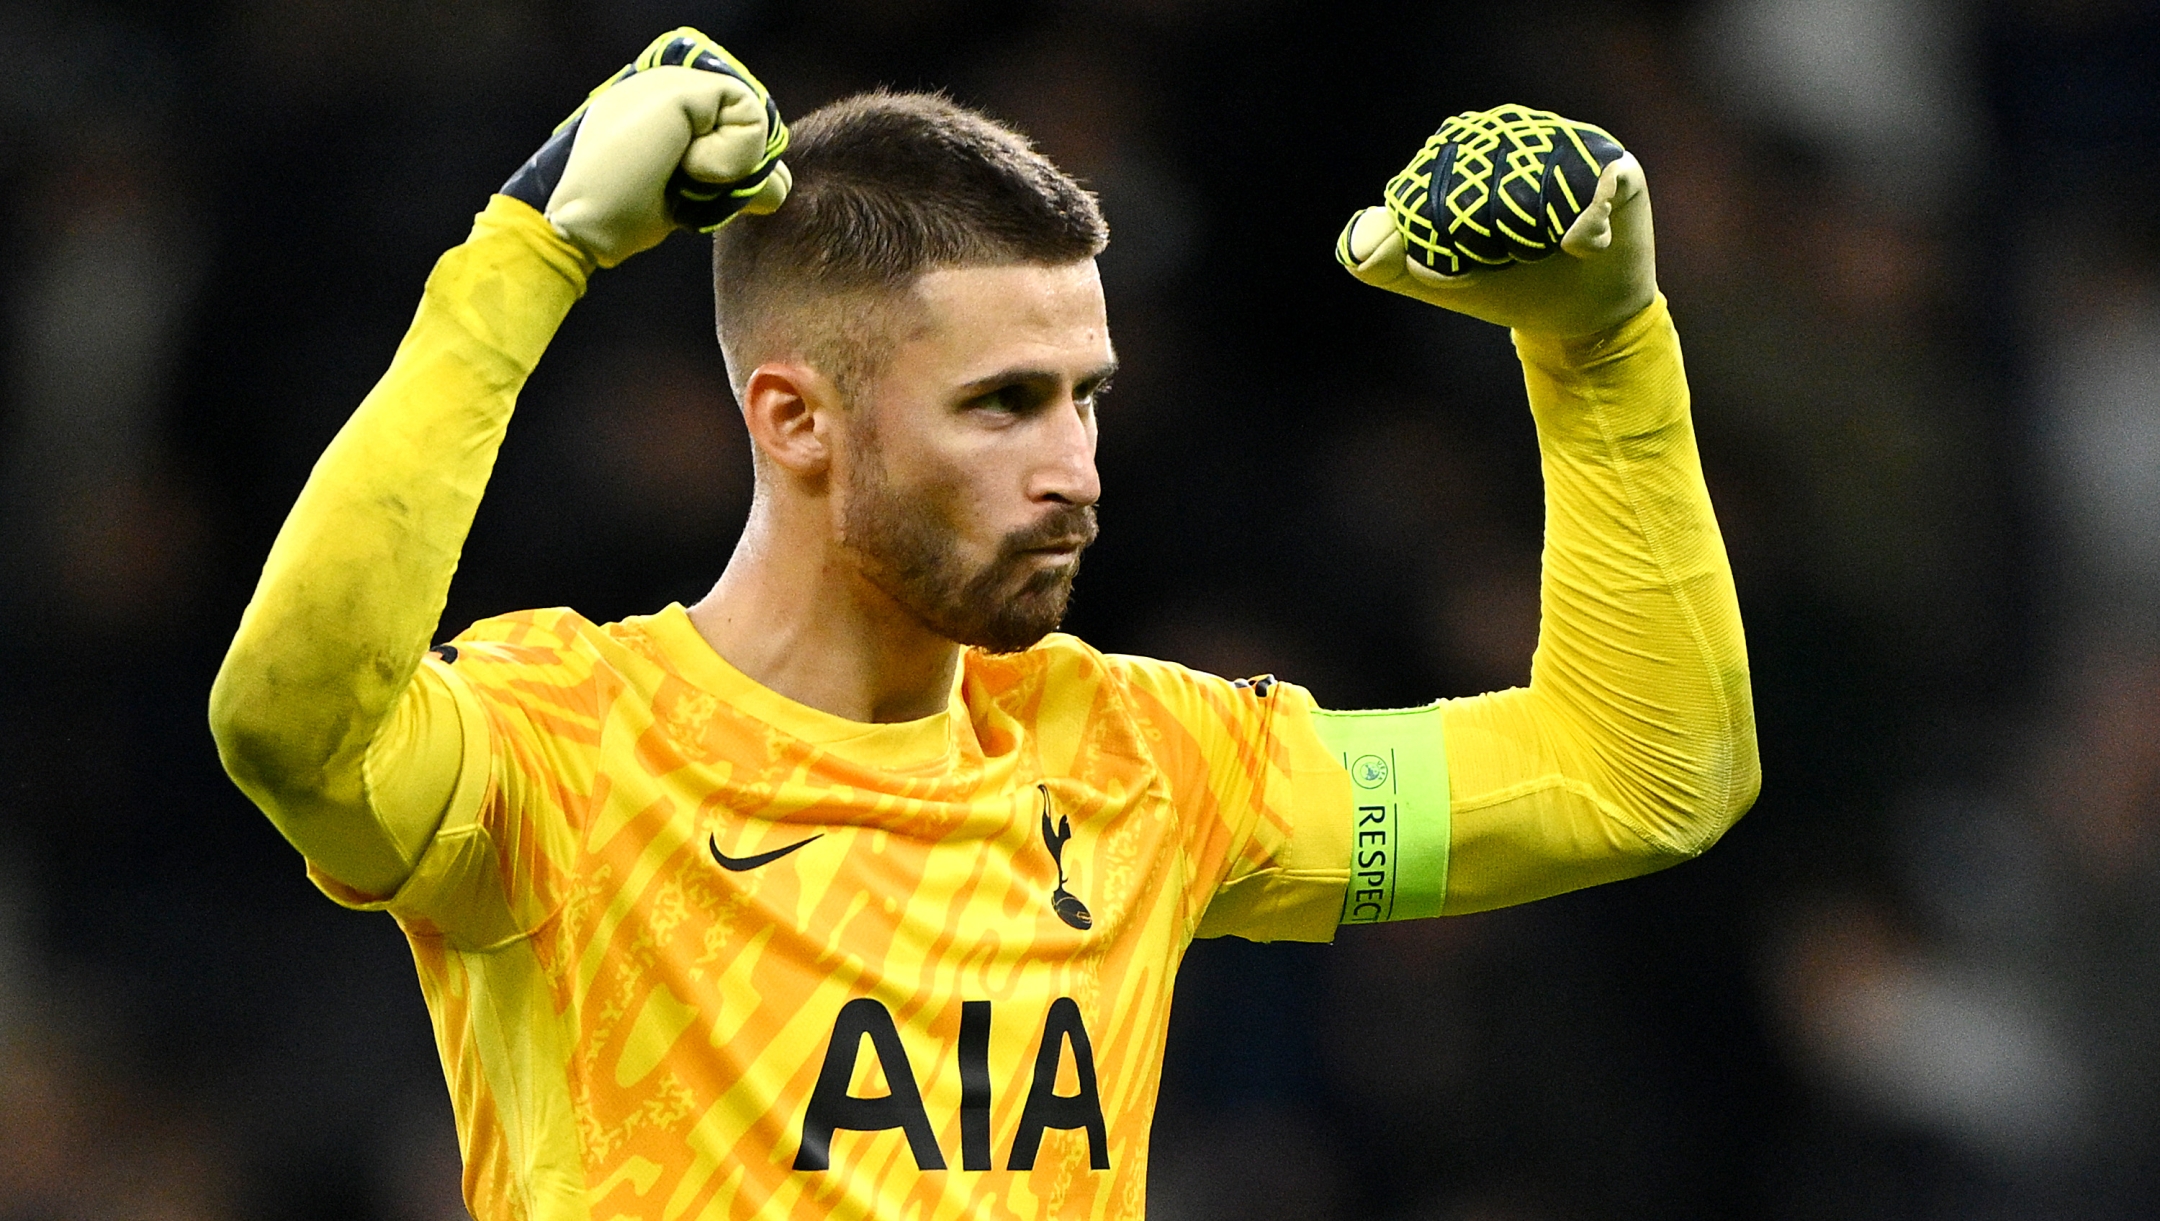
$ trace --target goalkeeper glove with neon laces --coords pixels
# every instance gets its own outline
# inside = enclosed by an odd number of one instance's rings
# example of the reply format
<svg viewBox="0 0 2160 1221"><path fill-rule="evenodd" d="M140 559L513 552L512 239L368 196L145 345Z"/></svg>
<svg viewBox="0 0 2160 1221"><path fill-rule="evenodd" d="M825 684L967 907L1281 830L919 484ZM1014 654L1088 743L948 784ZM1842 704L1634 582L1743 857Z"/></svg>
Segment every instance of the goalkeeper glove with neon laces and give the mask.
<svg viewBox="0 0 2160 1221"><path fill-rule="evenodd" d="M739 213L770 213L784 201L792 180L781 158L789 134L768 92L741 62L699 31L685 27L660 36L630 64L598 86L500 190L541 210L556 229L608 268L656 244L677 228L712 231Z"/></svg>
<svg viewBox="0 0 2160 1221"><path fill-rule="evenodd" d="M1615 326L1648 305L1656 292L1650 201L1641 165L1602 129L1520 106L1503 106L1449 118L1384 190L1385 205L1366 208L1351 218L1336 243L1337 260L1366 283L1511 328L1567 336L1586 334Z"/></svg>

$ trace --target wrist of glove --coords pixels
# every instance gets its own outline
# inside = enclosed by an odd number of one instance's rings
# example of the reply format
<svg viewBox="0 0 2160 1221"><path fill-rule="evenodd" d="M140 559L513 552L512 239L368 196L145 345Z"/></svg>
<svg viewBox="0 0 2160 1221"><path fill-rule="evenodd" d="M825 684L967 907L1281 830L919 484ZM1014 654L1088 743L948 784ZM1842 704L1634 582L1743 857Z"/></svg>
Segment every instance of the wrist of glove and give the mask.
<svg viewBox="0 0 2160 1221"><path fill-rule="evenodd" d="M1337 260L1365 283L1511 328L1566 337L1588 334L1618 325L1648 305L1656 294L1654 242L1646 181L1639 162L1602 130L1533 109L1505 106L1450 118L1386 188L1384 206L1366 208L1352 217L1336 243Z"/></svg>
<svg viewBox="0 0 2160 1221"><path fill-rule="evenodd" d="M634 61L597 88L501 189L542 211L557 230L607 268L658 244L679 227L711 231L739 214L772 212L785 200L792 180L781 158L789 135L769 94L741 63L698 31L685 27L659 37Z"/></svg>

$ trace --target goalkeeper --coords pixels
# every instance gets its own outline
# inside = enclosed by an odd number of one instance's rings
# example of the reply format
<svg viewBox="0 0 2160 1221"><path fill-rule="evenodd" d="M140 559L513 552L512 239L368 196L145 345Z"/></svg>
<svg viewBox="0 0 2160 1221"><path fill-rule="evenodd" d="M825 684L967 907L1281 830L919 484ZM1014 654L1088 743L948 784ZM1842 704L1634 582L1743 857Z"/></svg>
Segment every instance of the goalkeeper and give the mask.
<svg viewBox="0 0 2160 1221"><path fill-rule="evenodd" d="M1649 201L1640 167L1600 130L1514 108L1453 119L1336 243L1356 278L1513 328L1539 436L1548 501L1541 636L1529 687L1401 711L1328 712L1290 682L1222 679L1151 659L1106 655L1055 631L1095 524L1097 403L1115 366L1094 259L1108 238L1093 199L1010 130L935 96L874 93L835 103L789 127L749 70L693 30L677 30L603 85L480 212L468 241L441 257L390 368L324 453L277 539L210 698L222 759L338 903L393 913L410 940L456 1111L470 1209L489 1218L1139 1217L1174 972L1193 937L1329 940L1339 925L1478 911L1655 870L1703 851L1749 806L1758 783L1747 669L1733 587L1697 462L1677 339L1654 281ZM591 277L680 228L713 229L718 334L755 457L756 499L737 550L704 600L604 625L559 608L488 619L431 648L459 552L524 382Z"/></svg>

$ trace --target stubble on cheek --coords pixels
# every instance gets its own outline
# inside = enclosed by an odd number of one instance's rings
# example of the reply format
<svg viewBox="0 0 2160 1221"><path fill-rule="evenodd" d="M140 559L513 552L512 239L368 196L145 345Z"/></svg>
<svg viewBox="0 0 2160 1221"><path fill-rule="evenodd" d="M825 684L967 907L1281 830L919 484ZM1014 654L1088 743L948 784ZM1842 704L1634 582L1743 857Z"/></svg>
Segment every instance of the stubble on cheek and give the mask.
<svg viewBox="0 0 2160 1221"><path fill-rule="evenodd" d="M1069 603L1081 552L1098 530L1093 506L1062 506L1034 525L1005 536L989 558L975 562L965 555L966 531L960 526L967 493L955 482L941 481L904 492L893 487L874 458L851 471L843 520L843 543L862 559L864 576L932 631L956 642L995 653L1017 652L1030 647L1059 624ZM1052 547L1071 547L1073 556L1066 562L1044 563L1036 554Z"/></svg>

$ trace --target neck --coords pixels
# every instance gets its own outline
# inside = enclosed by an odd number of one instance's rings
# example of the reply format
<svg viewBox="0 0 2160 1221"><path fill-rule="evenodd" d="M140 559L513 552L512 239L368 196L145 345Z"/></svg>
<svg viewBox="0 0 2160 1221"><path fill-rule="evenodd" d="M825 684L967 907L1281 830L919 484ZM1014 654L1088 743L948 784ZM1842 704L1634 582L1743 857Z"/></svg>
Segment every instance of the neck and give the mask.
<svg viewBox="0 0 2160 1221"><path fill-rule="evenodd" d="M783 530L768 502L760 502L718 584L688 612L695 627L722 658L756 682L799 703L855 722L884 723L914 720L946 709L962 649L959 645L932 632L870 582L827 532L818 532L822 545L798 545L804 531Z"/></svg>

